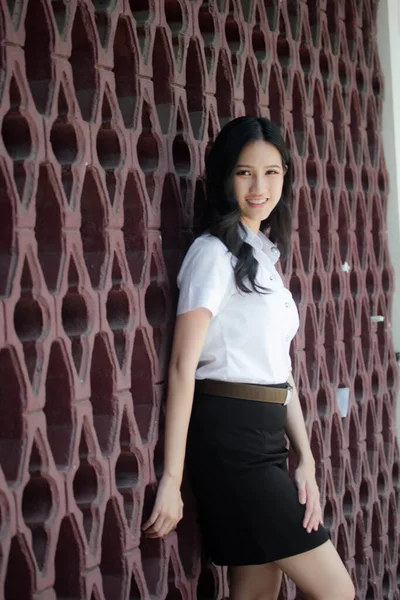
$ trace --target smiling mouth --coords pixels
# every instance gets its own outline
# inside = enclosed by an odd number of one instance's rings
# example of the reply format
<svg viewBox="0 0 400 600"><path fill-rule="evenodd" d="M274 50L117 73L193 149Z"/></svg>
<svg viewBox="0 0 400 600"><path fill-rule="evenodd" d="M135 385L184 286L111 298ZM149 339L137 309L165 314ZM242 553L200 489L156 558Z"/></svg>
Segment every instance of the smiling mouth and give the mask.
<svg viewBox="0 0 400 600"><path fill-rule="evenodd" d="M248 203L252 206L256 207L264 205L267 203L268 199L265 199L261 200L247 200Z"/></svg>

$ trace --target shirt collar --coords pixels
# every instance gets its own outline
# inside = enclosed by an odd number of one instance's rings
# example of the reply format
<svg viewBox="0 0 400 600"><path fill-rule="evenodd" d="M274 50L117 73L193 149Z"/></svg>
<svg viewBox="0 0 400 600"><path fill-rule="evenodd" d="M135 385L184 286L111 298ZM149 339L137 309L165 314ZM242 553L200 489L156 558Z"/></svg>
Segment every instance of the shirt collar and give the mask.
<svg viewBox="0 0 400 600"><path fill-rule="evenodd" d="M243 240L254 248L259 250L263 250L268 256L274 265L277 262L280 256L280 251L267 236L260 231L256 233L247 226L246 224L242 223L245 231L239 225L239 234Z"/></svg>

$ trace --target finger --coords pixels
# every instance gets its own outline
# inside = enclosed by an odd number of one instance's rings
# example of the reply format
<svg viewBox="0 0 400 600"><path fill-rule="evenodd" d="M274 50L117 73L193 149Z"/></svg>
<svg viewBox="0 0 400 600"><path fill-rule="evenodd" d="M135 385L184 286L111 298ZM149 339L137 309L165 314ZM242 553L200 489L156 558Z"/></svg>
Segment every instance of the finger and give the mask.
<svg viewBox="0 0 400 600"><path fill-rule="evenodd" d="M308 531L310 527L310 525L314 511L314 502L310 499L307 503L303 523L304 529L305 527Z"/></svg>
<svg viewBox="0 0 400 600"><path fill-rule="evenodd" d="M165 524L160 532L160 537L163 537L167 535L172 532L175 528L176 526L176 522L174 521L170 521Z"/></svg>
<svg viewBox="0 0 400 600"><path fill-rule="evenodd" d="M309 533L313 530L314 526L314 522L313 515L312 513L309 519L306 528L307 532Z"/></svg>
<svg viewBox="0 0 400 600"><path fill-rule="evenodd" d="M320 510L318 506L316 504L316 509L314 513L313 522L313 528L316 532L318 530L320 523Z"/></svg>
<svg viewBox="0 0 400 600"><path fill-rule="evenodd" d="M313 514L310 520L311 529L313 529L317 532L319 525L320 521L321 513L320 505L318 501L315 502L314 510Z"/></svg>
<svg viewBox="0 0 400 600"><path fill-rule="evenodd" d="M159 532L166 518L161 515L159 515L155 522L146 530L145 531L146 535L152 535Z"/></svg>
<svg viewBox="0 0 400 600"><path fill-rule="evenodd" d="M147 530L146 534L150 537L162 537L168 534L172 529L176 527L177 519L161 515L156 522L152 527Z"/></svg>
<svg viewBox="0 0 400 600"><path fill-rule="evenodd" d="M146 539L147 538L151 538L149 539L158 538L159 536L158 532L153 530L149 530L145 532Z"/></svg>
<svg viewBox="0 0 400 600"><path fill-rule="evenodd" d="M160 526L159 528L150 534L150 537L155 538L161 538L168 534L172 529L174 524L175 523L169 520L165 520Z"/></svg>
<svg viewBox="0 0 400 600"><path fill-rule="evenodd" d="M307 482L306 484L306 490L307 502L305 514L303 523L305 528L310 531L314 525L313 521L315 516L315 512L319 506L319 501L316 496L315 491Z"/></svg>
<svg viewBox="0 0 400 600"><path fill-rule="evenodd" d="M307 499L306 489L305 482L303 482L298 485L298 496L300 504L305 504Z"/></svg>
<svg viewBox="0 0 400 600"><path fill-rule="evenodd" d="M304 520L305 526L307 525L310 519L314 509L314 500L312 496L308 495L307 498L304 516Z"/></svg>
<svg viewBox="0 0 400 600"><path fill-rule="evenodd" d="M303 520L303 527L307 530L308 530L310 519L310 513L305 513L305 516Z"/></svg>
<svg viewBox="0 0 400 600"><path fill-rule="evenodd" d="M149 518L142 526L142 530L144 530L144 531L150 528L156 521L159 516L159 511L157 510L153 510L153 511Z"/></svg>
<svg viewBox="0 0 400 600"><path fill-rule="evenodd" d="M316 523L316 529L318 529L320 525L324 524L323 523L322 518L322 512L320 503L318 502L317 506Z"/></svg>
<svg viewBox="0 0 400 600"><path fill-rule="evenodd" d="M148 533L146 531L146 537L150 539L159 539L161 537L159 533L158 532L154 532Z"/></svg>

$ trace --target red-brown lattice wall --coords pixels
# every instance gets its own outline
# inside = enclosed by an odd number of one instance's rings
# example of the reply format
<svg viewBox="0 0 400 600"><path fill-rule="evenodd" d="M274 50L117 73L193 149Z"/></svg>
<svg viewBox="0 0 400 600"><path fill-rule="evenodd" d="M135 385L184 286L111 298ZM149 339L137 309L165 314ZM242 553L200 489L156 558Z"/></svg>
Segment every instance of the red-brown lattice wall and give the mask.
<svg viewBox="0 0 400 600"><path fill-rule="evenodd" d="M388 185L380 135L383 90L376 45L376 0L342 0L2 0L0 11L0 300L0 596L6 600L74 600L221 599L229 595L224 573L207 565L201 568L190 497L185 491L187 511L178 531L160 542L141 539L140 522L151 508L157 474L161 469L160 404L164 396L169 334L176 299L174 281L182 255L191 238L190 227L204 196L202 177L206 148L224 121L245 113L269 116L282 126L293 154L295 177L293 187L293 251L283 270L300 309L302 325L293 349L294 368L318 469L327 526L358 587L358 598L398 600L399 498L399 458L394 426L397 368L389 330L393 283L385 232ZM348 417L340 417L335 400L336 387L351 388ZM285 582L282 596L294 600L297 592ZM385 316L384 322L372 322L375 315Z"/></svg>

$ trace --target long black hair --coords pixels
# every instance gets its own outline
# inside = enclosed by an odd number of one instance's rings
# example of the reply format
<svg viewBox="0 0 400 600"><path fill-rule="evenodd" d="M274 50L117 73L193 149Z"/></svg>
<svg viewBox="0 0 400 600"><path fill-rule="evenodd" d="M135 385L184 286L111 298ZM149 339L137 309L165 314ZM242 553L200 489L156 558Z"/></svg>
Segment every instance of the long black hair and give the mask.
<svg viewBox="0 0 400 600"><path fill-rule="evenodd" d="M289 249L291 230L291 216L288 204L291 184L291 171L290 156L284 140L278 127L268 119L249 116L244 116L232 120L221 129L214 142L206 160L206 200L203 213L195 231L197 236L207 232L219 238L237 259L234 271L237 288L246 293L254 291L263 293L266 289L256 283L258 263L252 252L252 247L244 241L238 228L243 226L241 222L241 212L233 190L233 178L235 166L242 149L251 142L262 140L273 144L281 154L283 167L286 171L280 200L267 219L261 222L260 230L268 233L270 240L278 245L284 257ZM246 285L246 279L250 282L251 288Z"/></svg>

